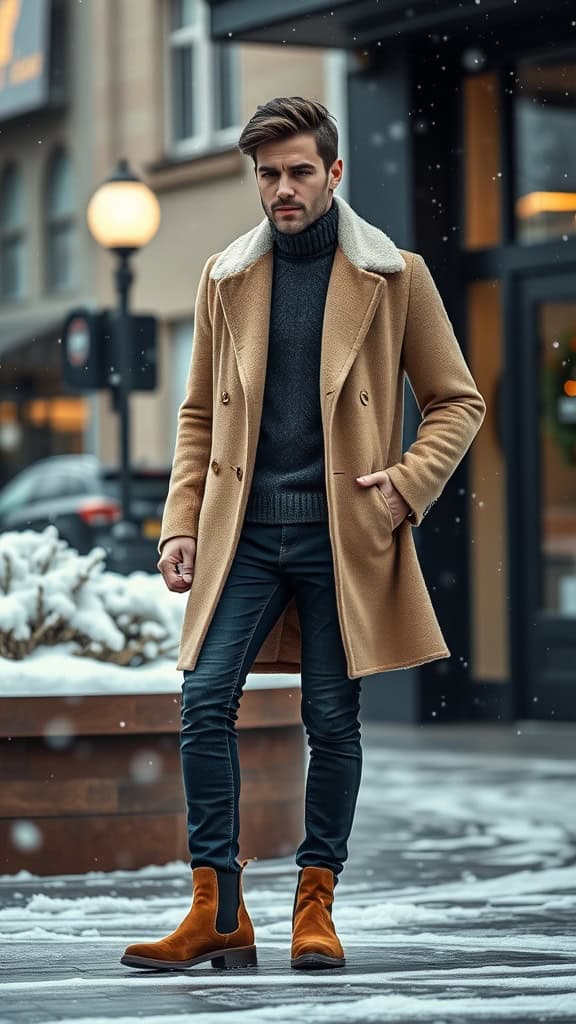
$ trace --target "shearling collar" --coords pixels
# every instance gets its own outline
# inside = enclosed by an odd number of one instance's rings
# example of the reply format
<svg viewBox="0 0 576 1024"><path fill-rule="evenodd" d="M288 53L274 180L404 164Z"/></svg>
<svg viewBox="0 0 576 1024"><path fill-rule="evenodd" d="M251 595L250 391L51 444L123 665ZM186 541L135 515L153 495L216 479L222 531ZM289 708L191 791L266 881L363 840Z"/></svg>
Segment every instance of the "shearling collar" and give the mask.
<svg viewBox="0 0 576 1024"><path fill-rule="evenodd" d="M404 270L406 265L401 253L393 242L383 231L361 218L343 198L335 194L333 199L338 205L338 244L347 258L360 269L382 274ZM211 270L210 277L216 280L241 272L273 248L273 233L268 218L264 217L254 228L237 238L220 253Z"/></svg>

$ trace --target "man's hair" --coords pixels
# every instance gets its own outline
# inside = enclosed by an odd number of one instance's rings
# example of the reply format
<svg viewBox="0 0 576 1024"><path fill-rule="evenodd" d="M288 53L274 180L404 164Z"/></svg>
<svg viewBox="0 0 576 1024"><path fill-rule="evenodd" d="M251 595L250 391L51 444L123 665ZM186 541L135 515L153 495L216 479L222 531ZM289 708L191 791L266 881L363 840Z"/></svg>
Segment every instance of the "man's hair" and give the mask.
<svg viewBox="0 0 576 1024"><path fill-rule="evenodd" d="M257 148L261 145L277 139L287 138L301 132L311 132L315 136L317 149L327 173L338 156L338 132L334 118L325 106L318 101L305 99L299 96L274 98L264 104L258 106L255 113L245 126L238 141L238 147L242 153L251 157L257 166Z"/></svg>

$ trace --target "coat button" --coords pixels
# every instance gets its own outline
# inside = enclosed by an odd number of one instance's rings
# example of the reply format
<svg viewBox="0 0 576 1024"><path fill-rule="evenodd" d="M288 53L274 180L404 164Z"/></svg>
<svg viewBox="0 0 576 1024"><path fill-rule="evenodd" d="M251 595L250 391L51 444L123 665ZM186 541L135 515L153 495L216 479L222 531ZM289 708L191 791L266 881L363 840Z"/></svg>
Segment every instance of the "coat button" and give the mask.
<svg viewBox="0 0 576 1024"><path fill-rule="evenodd" d="M218 473L220 468L218 463L217 460L213 460L211 464L211 467L213 471L217 474Z"/></svg>
<svg viewBox="0 0 576 1024"><path fill-rule="evenodd" d="M238 480L241 480L243 475L243 471L241 467L239 465L236 469L236 473Z"/></svg>
<svg viewBox="0 0 576 1024"><path fill-rule="evenodd" d="M360 393L360 398L361 402L365 405L368 403L369 399L368 393L364 388Z"/></svg>
<svg viewBox="0 0 576 1024"><path fill-rule="evenodd" d="M221 394L221 399L224 404L228 403L230 399L229 393L227 391L223 391Z"/></svg>

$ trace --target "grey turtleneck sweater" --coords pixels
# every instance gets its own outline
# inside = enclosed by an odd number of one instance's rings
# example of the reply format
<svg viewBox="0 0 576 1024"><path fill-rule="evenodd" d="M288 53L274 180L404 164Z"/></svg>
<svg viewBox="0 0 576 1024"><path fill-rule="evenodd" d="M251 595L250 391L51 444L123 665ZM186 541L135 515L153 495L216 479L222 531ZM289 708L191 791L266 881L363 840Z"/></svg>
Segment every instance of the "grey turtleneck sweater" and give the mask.
<svg viewBox="0 0 576 1024"><path fill-rule="evenodd" d="M326 295L338 238L338 209L334 201L329 211L298 234L281 233L272 225L274 240L274 261L268 354L261 424L253 478L245 516L246 521L276 523L327 521L328 517L325 481L324 449L320 402L319 379L322 330Z"/></svg>

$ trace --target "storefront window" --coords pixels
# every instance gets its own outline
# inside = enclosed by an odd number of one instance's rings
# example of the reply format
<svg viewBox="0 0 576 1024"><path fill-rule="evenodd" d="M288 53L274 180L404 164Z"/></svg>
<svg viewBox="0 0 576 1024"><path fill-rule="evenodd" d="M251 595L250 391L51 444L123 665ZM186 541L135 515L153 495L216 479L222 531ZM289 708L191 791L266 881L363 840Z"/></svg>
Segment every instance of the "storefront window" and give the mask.
<svg viewBox="0 0 576 1024"><path fill-rule="evenodd" d="M540 427L541 504L540 512L541 530L541 580L540 607L543 612L576 617L576 301L564 300L550 300L539 304L537 308L540 365L539 378L542 388Z"/></svg>
<svg viewBox="0 0 576 1024"><path fill-rule="evenodd" d="M496 73L490 72L467 77L463 81L465 222L464 245L468 250L498 245L501 241L501 186L500 123L498 81Z"/></svg>
<svg viewBox="0 0 576 1024"><path fill-rule="evenodd" d="M520 62L517 71L514 110L516 180L515 205L517 242L528 244L564 238L576 234L576 52L571 59L551 59Z"/></svg>
<svg viewBox="0 0 576 1024"><path fill-rule="evenodd" d="M27 464L48 455L83 453L85 449L85 438L90 412L90 407L85 397L57 396L58 397L34 398L22 404L22 417L24 452Z"/></svg>

